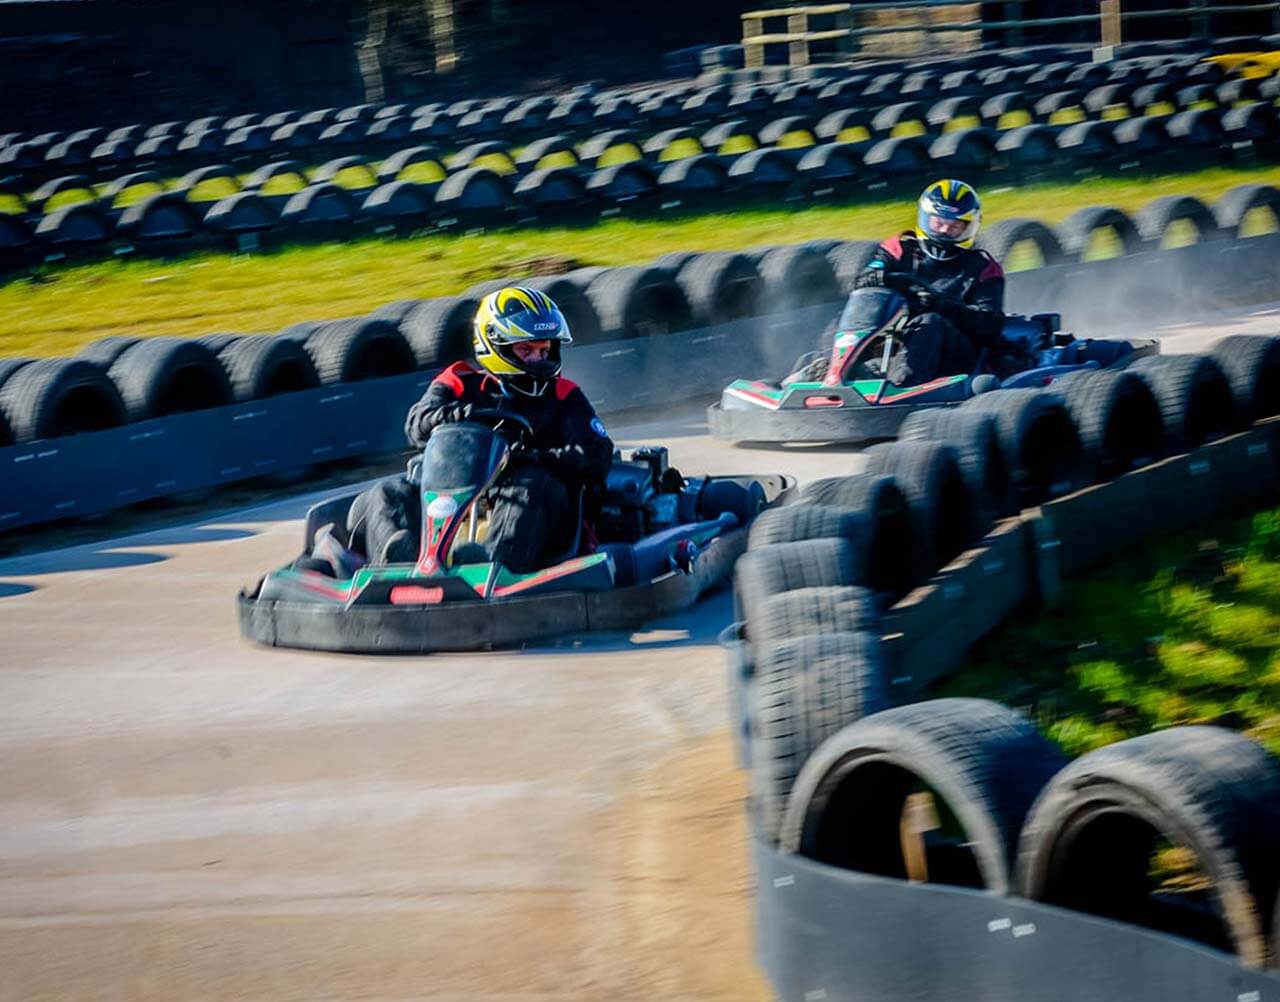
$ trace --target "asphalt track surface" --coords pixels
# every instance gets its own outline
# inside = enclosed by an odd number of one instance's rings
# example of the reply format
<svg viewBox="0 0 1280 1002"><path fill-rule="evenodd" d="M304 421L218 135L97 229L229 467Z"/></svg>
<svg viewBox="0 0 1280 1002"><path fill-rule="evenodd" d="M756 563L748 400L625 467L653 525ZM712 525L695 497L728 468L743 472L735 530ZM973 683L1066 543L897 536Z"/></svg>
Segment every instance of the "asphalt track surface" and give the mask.
<svg viewBox="0 0 1280 1002"><path fill-rule="evenodd" d="M521 1002L599 999L756 999L768 997L752 966L740 777L732 768L717 631L731 618L726 593L637 632L581 636L506 653L373 658L263 649L239 639L233 598L241 585L295 556L310 494L130 537L0 560L0 999L416 999ZM710 441L699 409L611 427L620 444L667 443L675 465L690 472L785 472L805 480L857 471L858 457L835 447L738 450ZM1201 350L1221 333L1280 333L1280 312L1270 309L1165 331L1168 351Z"/></svg>

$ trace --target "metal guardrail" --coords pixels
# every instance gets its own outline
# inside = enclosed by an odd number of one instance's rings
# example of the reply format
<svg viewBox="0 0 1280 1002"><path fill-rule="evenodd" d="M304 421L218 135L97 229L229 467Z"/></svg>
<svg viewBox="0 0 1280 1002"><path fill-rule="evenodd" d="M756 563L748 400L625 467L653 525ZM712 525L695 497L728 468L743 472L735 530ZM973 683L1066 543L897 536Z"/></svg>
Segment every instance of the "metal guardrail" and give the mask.
<svg viewBox="0 0 1280 1002"><path fill-rule="evenodd" d="M773 44L789 44L789 66L808 65L812 56L810 43L834 40L837 57L856 55L858 40L882 36L989 31L1008 31L1010 45L1021 45L1025 29L1097 23L1102 46L1119 45L1123 39L1122 23L1129 20L1185 16L1191 20L1194 37L1209 37L1210 17L1226 14L1271 13L1280 27L1280 2L1263 2L1213 5L1207 0L1188 0L1184 6L1135 11L1123 11L1122 0L1099 0L1098 13L1034 18L1011 17L1000 20L934 21L923 18L913 23L857 26L859 15L881 12L929 12L954 8L976 8L995 6L1021 12L1022 0L896 0L889 2L851 3L788 7L742 13L745 64L749 69L764 66L764 47ZM809 17L833 17L839 27L810 32ZM787 18L787 32L765 32L764 26L767 19Z"/></svg>

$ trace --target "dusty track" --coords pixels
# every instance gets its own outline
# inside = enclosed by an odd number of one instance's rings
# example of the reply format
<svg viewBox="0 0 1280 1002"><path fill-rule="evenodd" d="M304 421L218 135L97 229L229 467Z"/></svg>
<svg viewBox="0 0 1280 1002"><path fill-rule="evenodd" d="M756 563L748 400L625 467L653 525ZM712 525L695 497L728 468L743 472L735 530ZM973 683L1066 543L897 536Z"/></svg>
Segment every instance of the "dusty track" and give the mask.
<svg viewBox="0 0 1280 1002"><path fill-rule="evenodd" d="M592 999L759 999L767 996L751 962L741 782L731 765L716 632L730 618L727 595L634 634L596 635L509 653L381 659L314 655L255 648L238 639L232 597L254 575L295 555L305 497L151 533L0 561L0 756L0 999L459 999L510 1002ZM857 459L834 449L739 451L710 442L697 413L611 429L621 442L666 441L676 464L689 470L787 472L807 479L854 471ZM1170 347L1199 349L1220 327L1189 330ZM1231 329L1280 330L1275 314L1233 320Z"/></svg>

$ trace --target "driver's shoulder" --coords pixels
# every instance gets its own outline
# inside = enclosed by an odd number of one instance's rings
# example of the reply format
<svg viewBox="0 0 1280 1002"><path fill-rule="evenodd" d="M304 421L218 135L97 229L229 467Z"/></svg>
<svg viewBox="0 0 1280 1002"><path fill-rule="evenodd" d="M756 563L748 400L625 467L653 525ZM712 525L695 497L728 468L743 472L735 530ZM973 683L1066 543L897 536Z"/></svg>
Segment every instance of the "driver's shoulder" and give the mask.
<svg viewBox="0 0 1280 1002"><path fill-rule="evenodd" d="M981 282L1004 278L1004 272L1002 267L996 259L986 250L982 248L974 248L970 250L973 270L977 273L977 279Z"/></svg>

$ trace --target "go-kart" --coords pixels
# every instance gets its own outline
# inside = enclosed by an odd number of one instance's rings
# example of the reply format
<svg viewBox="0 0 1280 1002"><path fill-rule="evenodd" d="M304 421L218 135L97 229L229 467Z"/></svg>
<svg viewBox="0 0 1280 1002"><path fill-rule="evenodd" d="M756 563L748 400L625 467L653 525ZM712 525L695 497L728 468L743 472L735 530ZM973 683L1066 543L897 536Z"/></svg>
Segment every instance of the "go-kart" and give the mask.
<svg viewBox="0 0 1280 1002"><path fill-rule="evenodd" d="M267 645L345 652L420 652L497 647L574 632L628 628L692 604L706 589L727 578L746 543L746 529L759 511L784 499L795 487L795 479L779 476L684 478L668 464L667 449L651 446L616 455L602 497L588 498L579 490L574 524L563 527L566 547L533 573L516 573L491 559L484 545L490 507L487 494L531 430L522 415L502 410L477 410L466 421L437 427L406 473L421 501L420 540L416 563L371 565L345 529L357 493L344 494L311 507L306 516L303 554L290 565L267 574L254 589L240 592L239 611L242 635ZM590 508L592 533L584 531L584 510Z"/></svg>
<svg viewBox="0 0 1280 1002"><path fill-rule="evenodd" d="M1000 353L980 352L974 371L943 376L918 385L896 385L888 379L893 358L905 347L911 313L906 296L890 288L866 288L852 293L844 329L838 330L823 375L776 381L737 379L723 390L721 400L708 408L708 422L714 438L730 442L816 442L853 441L893 437L909 413L924 407L954 406L979 393L1001 389L1045 386L1059 376L1078 370L1126 365L1140 356L1157 353L1160 344L1154 339L1117 340L1077 338L1061 330L1057 314L1006 315ZM816 355L803 356L796 369L813 371ZM912 282L936 294L925 282Z"/></svg>

